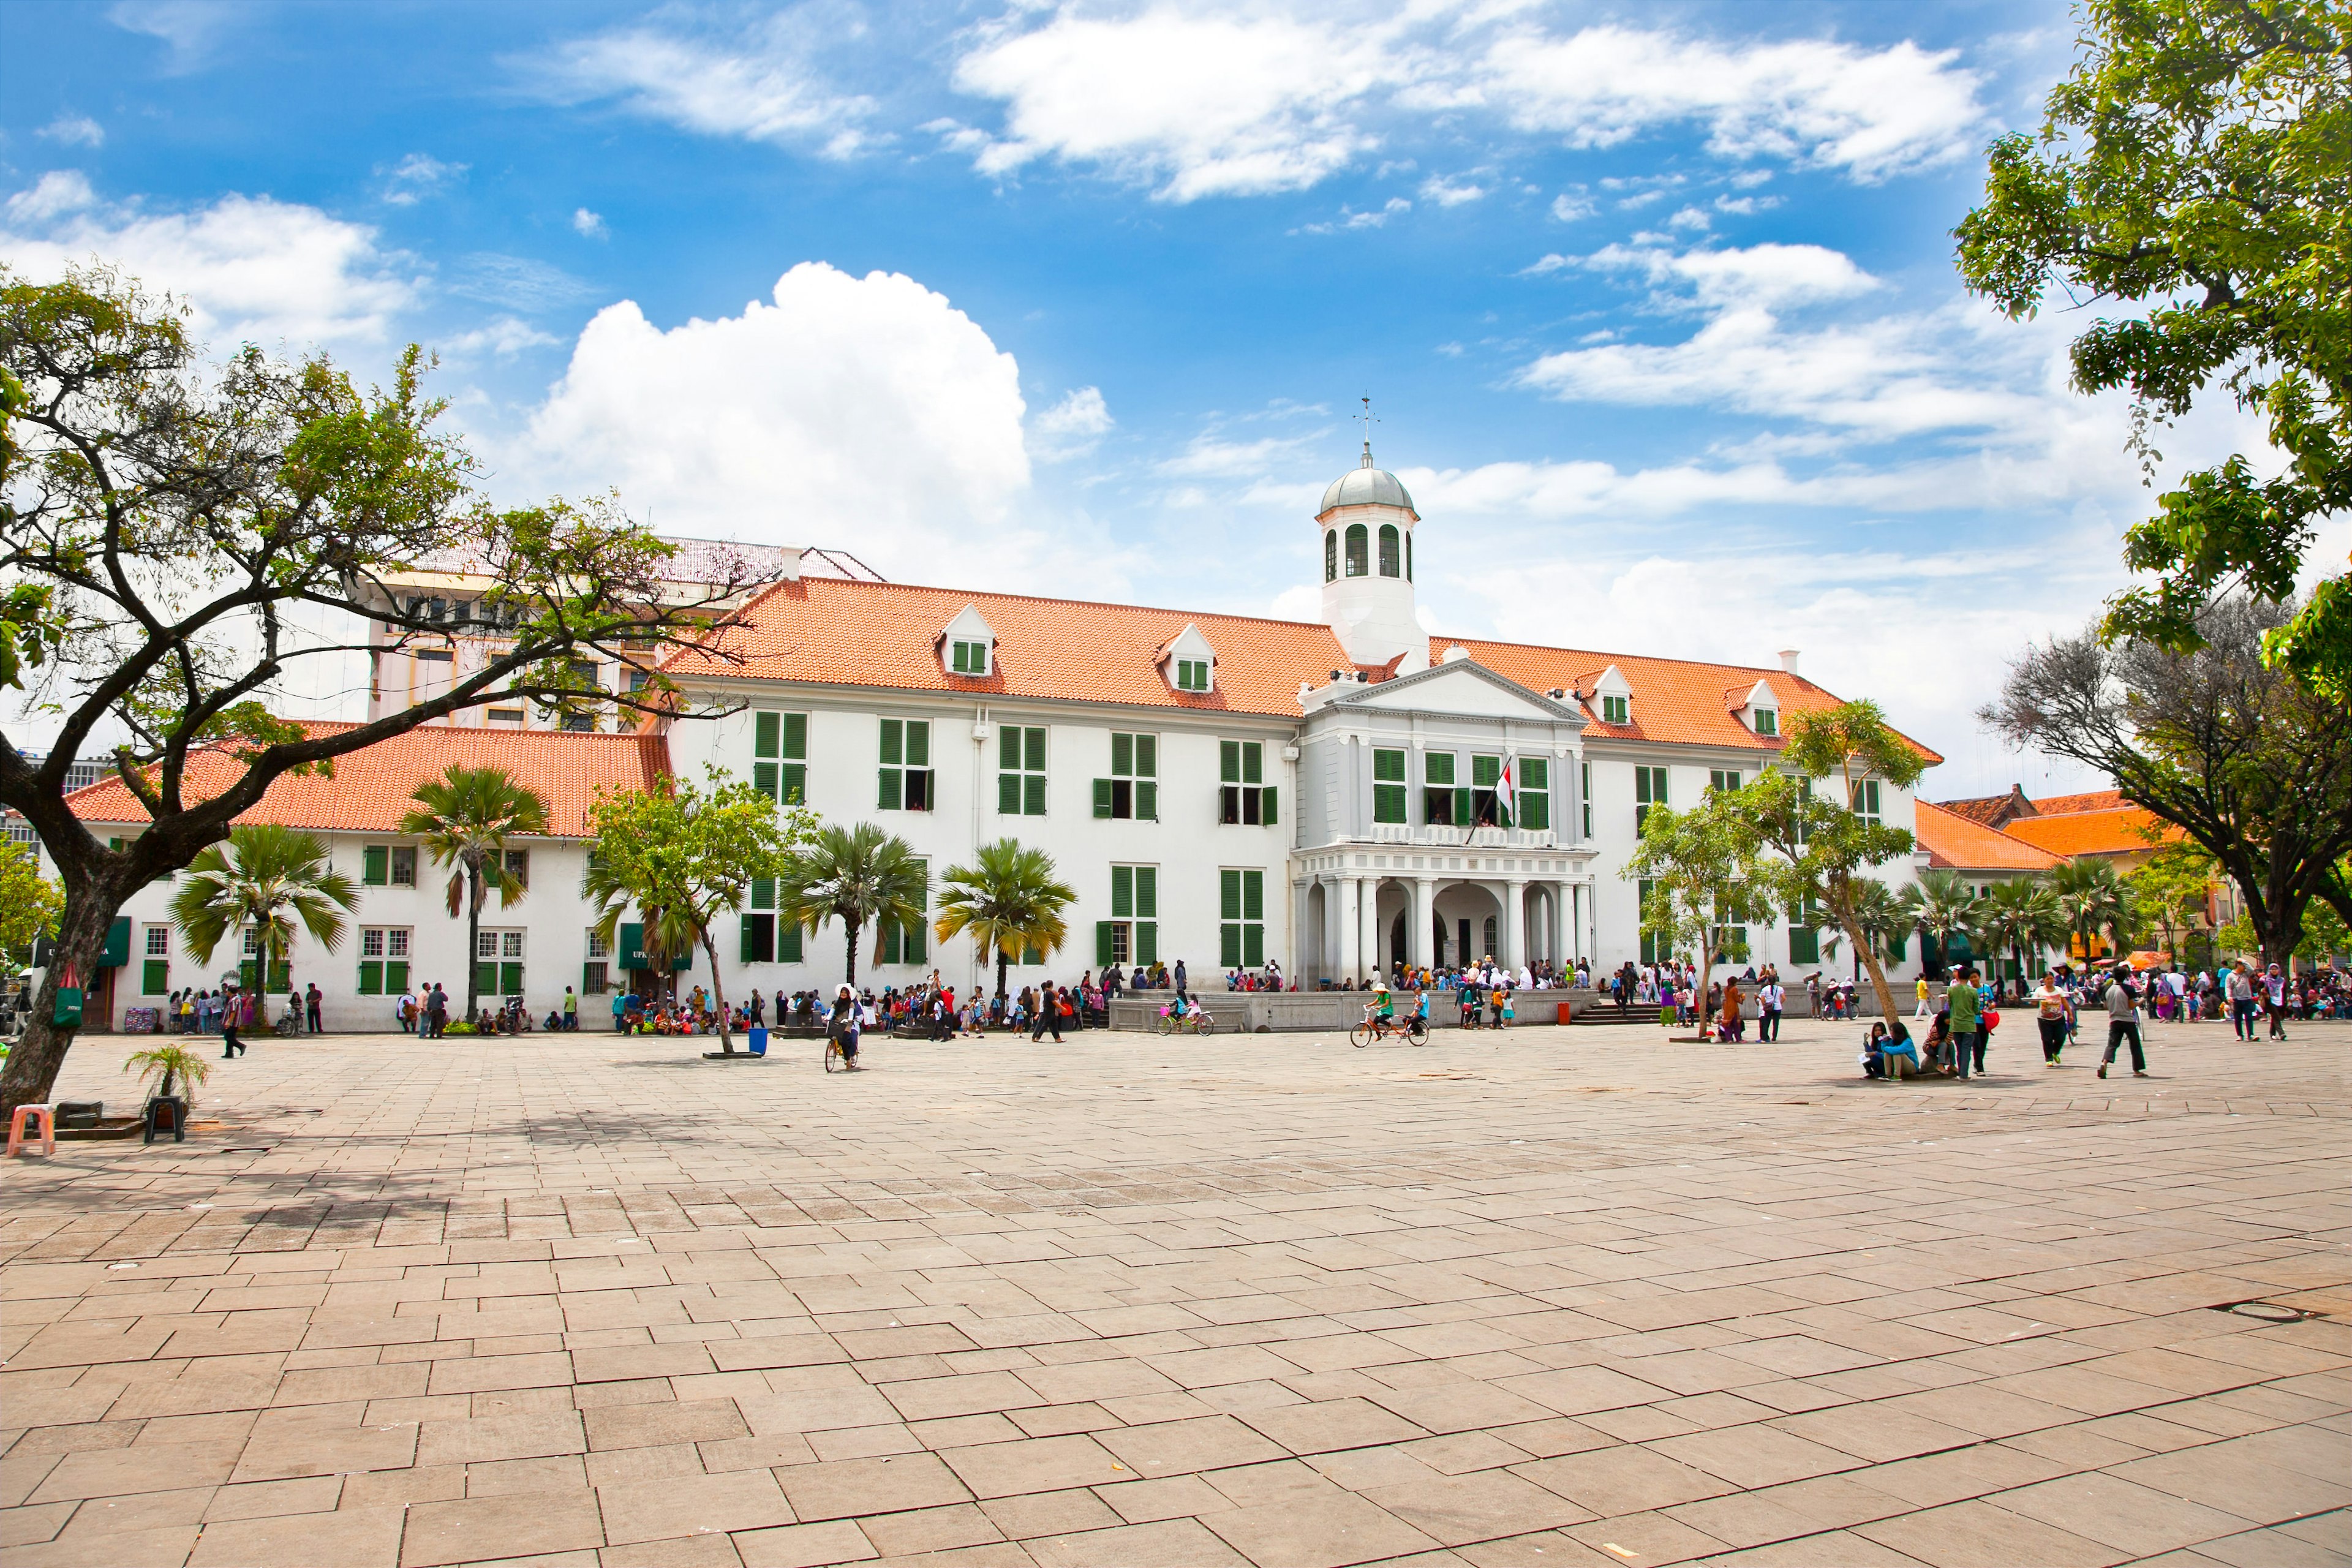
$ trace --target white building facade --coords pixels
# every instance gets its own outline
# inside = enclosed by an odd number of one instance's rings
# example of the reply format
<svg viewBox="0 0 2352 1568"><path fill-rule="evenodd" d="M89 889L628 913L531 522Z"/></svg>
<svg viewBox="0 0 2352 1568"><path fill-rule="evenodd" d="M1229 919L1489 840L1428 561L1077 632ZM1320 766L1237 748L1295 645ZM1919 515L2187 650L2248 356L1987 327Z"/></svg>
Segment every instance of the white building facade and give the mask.
<svg viewBox="0 0 2352 1568"><path fill-rule="evenodd" d="M1303 984L1357 979L1397 964L1615 965L1649 957L1628 866L1643 814L1750 781L1777 763L1782 716L1839 700L1798 675L1793 652L1774 667L1733 667L1430 636L1420 627L1412 571L1418 510L1367 448L1318 510L1325 620L1302 623L997 595L797 572L764 590L708 648L672 654L662 669L709 719L680 716L628 734L568 733L520 714L425 730L339 763L336 787L281 780L254 816L310 827L363 887L352 936L332 954L299 947L291 978L322 986L330 1028L384 1027L402 982L462 989L467 964L543 1016L572 988L592 1026L621 987L658 983L629 943L597 944L581 893L586 806L595 788L642 787L666 771L699 782L709 765L839 823L874 822L907 840L937 877L1003 837L1045 849L1078 895L1062 951L1021 955L1011 982L1072 981L1110 963L1185 963L1196 984L1273 961ZM407 791L449 764L508 766L557 801L558 835L528 845L528 897L483 919L489 952L471 953L442 900L446 876L394 830ZM190 963L163 916L171 888L159 884L127 908L92 1023L217 984L235 960ZM844 973L841 928L803 933L780 923L764 886L720 943L728 996L832 987ZM882 930L863 939L858 977L877 989L941 974L962 991L992 978L992 958L920 931ZM1825 966L1822 934L1782 921L1746 931L1751 960L1795 975ZM380 655L379 704L424 668L472 658L454 627L448 661L408 643ZM138 809L117 782L75 797L94 832L136 832ZM1874 780L1860 803L1894 826L1914 827L1911 794ZM677 984L710 984L709 960L698 953ZM1908 883L1925 856L1881 869L1890 884Z"/></svg>

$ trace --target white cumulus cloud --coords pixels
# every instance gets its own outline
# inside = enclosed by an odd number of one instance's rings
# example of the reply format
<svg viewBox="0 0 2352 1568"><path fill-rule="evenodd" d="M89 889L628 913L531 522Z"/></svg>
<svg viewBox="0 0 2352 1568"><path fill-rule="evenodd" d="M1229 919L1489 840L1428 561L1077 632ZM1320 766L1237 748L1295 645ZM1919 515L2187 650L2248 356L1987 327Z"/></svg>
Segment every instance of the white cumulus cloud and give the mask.
<svg viewBox="0 0 2352 1568"><path fill-rule="evenodd" d="M7 203L8 227L0 231L0 257L25 276L56 278L70 264L113 263L153 290L169 290L192 307L194 332L222 349L239 340L294 347L383 342L394 317L417 299L418 284L381 247L373 228L336 219L313 207L236 194L187 212L154 213L97 202L82 176L52 174Z"/></svg>
<svg viewBox="0 0 2352 1568"><path fill-rule="evenodd" d="M602 240L609 237L610 231L605 220L598 214L583 205L576 209L572 219L572 226L575 232L586 237Z"/></svg>
<svg viewBox="0 0 2352 1568"><path fill-rule="evenodd" d="M946 298L901 275L873 272L860 279L814 261L796 266L779 279L769 301L751 300L740 314L659 329L630 300L605 307L582 331L570 363L506 465L523 485L573 492L616 486L632 510L667 533L848 547L892 578L1017 586L1043 563L1067 564L1065 542L1027 530L1011 514L1031 482L1017 364Z"/></svg>
<svg viewBox="0 0 2352 1568"><path fill-rule="evenodd" d="M95 148L101 146L105 140L105 130L97 121L86 115L63 113L36 132L38 137L65 145L84 145Z"/></svg>
<svg viewBox="0 0 2352 1568"><path fill-rule="evenodd" d="M671 28L666 17L570 41L522 66L548 97L562 103L615 100L627 111L705 134L782 143L811 144L830 156L848 156L864 144L873 100L836 89L814 62L825 23L801 11L785 11L736 34Z"/></svg>

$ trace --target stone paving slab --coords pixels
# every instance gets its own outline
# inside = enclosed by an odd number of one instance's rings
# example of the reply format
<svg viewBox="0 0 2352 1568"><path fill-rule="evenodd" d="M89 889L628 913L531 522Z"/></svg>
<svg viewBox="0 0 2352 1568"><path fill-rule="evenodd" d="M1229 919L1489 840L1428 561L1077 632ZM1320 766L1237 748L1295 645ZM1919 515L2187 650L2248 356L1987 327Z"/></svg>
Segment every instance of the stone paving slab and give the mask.
<svg viewBox="0 0 2352 1568"><path fill-rule="evenodd" d="M2153 1076L2107 1078L2002 1038L1988 1079L1883 1085L1857 1078L1853 1030L1798 1022L1777 1045L1694 1051L1631 1030L1526 1029L1356 1050L1323 1036L874 1044L869 1072L827 1078L807 1049L729 1067L663 1041L589 1035L425 1043L396 1037L261 1042L207 1086L221 1129L184 1144L86 1143L0 1166L0 1568L73 1564L816 1568L834 1563L1416 1565L2344 1563L2352 1560L2352 1025L2302 1026L2287 1046L2237 1044L2220 1026L2152 1026ZM78 1047L59 1094L127 1100L121 1040Z"/></svg>

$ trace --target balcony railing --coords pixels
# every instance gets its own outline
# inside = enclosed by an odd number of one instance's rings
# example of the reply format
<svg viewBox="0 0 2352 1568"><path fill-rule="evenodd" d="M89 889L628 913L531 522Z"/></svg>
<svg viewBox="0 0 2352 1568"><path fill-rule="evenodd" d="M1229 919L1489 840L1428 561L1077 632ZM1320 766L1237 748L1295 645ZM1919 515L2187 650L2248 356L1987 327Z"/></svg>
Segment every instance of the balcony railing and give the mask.
<svg viewBox="0 0 2352 1568"><path fill-rule="evenodd" d="M1487 826L1464 827L1433 825L1374 824L1370 839L1376 844L1438 847L1493 848L1513 850L1549 850L1572 846L1555 829L1534 830Z"/></svg>

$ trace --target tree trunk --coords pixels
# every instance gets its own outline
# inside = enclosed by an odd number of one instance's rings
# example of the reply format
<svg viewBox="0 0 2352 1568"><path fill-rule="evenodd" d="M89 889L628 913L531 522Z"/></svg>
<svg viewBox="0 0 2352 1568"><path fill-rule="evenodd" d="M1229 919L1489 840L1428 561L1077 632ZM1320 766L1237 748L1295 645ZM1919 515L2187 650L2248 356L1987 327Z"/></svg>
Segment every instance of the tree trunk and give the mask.
<svg viewBox="0 0 2352 1568"><path fill-rule="evenodd" d="M1009 954L1000 946L996 952L996 975L995 996L1001 1003L1007 996L1007 978L1009 964Z"/></svg>
<svg viewBox="0 0 2352 1568"><path fill-rule="evenodd" d="M717 1006L717 1013L722 1054L730 1057L736 1054L732 1048L730 1021L723 988L723 978L716 948L706 923L699 931L705 950L713 964L713 993Z"/></svg>
<svg viewBox="0 0 2352 1568"><path fill-rule="evenodd" d="M856 978L857 937L863 921L845 918L845 982L856 995Z"/></svg>
<svg viewBox="0 0 2352 1568"><path fill-rule="evenodd" d="M466 953L467 994L467 1020L478 1030L480 1024L478 1009L478 985L480 967L478 934L483 889L478 858L467 858L467 865L468 893L468 931Z"/></svg>
<svg viewBox="0 0 2352 1568"><path fill-rule="evenodd" d="M1894 997L1876 952L1863 937L1858 926L1848 914L1840 911L1840 923L1867 971L1874 994L1881 1008L1881 1016L1888 1021L1891 1031L1897 1017Z"/></svg>
<svg viewBox="0 0 2352 1568"><path fill-rule="evenodd" d="M0 1116L11 1115L18 1105L47 1103L77 1030L54 1023L55 1003L62 974L70 968L87 997L121 896L86 877L66 871L62 878L67 890L50 962L32 999L25 1034L11 1050L0 1077Z"/></svg>

